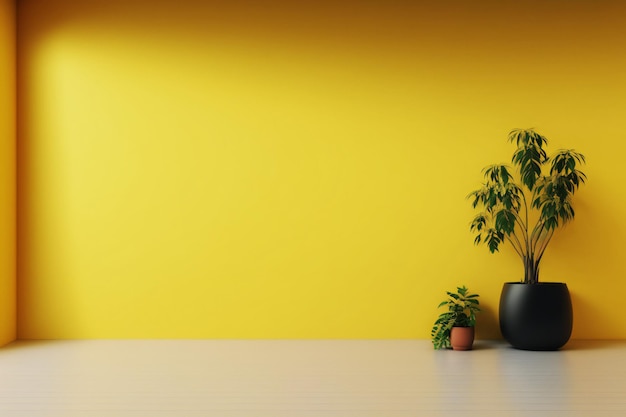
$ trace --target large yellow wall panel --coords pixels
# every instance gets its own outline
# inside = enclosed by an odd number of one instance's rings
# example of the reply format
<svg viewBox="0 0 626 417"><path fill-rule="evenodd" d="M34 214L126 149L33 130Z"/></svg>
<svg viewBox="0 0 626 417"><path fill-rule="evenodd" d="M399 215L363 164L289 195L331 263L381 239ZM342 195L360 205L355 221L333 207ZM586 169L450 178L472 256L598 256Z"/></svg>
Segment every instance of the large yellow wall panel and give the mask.
<svg viewBox="0 0 626 417"><path fill-rule="evenodd" d="M575 299L575 338L626 338L620 295L626 291L625 268L621 255L626 233L623 115L626 111L626 7L617 2L432 2L257 2L98 0L23 0L19 5L20 96L21 100L19 336L25 338L168 337L257 338L427 338L443 291L464 284L482 295L485 311L478 321L481 337L497 337L497 304L502 282L522 279L522 264L506 248L496 257L473 245L468 226L473 213L465 196L479 185L481 168L488 164L508 161L513 149L505 141L509 129L534 126L557 147L573 147L587 155L589 183L576 199L577 220L556 237L546 255L542 280L567 281Z"/></svg>
<svg viewBox="0 0 626 417"><path fill-rule="evenodd" d="M16 335L16 280L15 205L15 161L16 121L15 68L16 64L15 9L13 0L0 0L0 346L14 340Z"/></svg>

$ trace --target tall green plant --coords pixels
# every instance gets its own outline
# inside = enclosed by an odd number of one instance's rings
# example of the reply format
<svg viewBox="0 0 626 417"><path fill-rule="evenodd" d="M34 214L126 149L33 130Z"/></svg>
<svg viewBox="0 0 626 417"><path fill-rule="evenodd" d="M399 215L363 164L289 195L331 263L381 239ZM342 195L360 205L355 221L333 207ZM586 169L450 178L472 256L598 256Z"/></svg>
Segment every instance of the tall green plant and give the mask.
<svg viewBox="0 0 626 417"><path fill-rule="evenodd" d="M471 223L470 230L475 233L475 244L486 243L491 253L497 252L504 241L508 241L522 260L524 267L524 277L523 282L533 284L539 281L539 266L545 251L557 228L572 220L575 214L572 205L572 197L579 187L586 179L586 175L577 168L585 162L585 156L571 149L558 151L550 158L544 149L547 144L547 139L532 129L516 129L509 133L508 139L517 146L512 158L513 165L517 168L517 177L513 175L509 166L502 164L488 166L483 170L485 182L481 188L470 193L473 207L480 210Z"/></svg>

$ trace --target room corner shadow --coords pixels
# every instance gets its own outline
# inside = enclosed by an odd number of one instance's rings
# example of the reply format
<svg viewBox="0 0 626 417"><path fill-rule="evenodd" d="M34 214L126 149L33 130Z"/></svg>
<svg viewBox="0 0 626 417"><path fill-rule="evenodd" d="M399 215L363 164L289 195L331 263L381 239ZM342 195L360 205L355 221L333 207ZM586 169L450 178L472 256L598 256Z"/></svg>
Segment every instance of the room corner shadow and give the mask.
<svg viewBox="0 0 626 417"><path fill-rule="evenodd" d="M10 351L31 349L32 348L40 348L47 345L56 344L64 340L46 339L18 339L0 347L0 355Z"/></svg>

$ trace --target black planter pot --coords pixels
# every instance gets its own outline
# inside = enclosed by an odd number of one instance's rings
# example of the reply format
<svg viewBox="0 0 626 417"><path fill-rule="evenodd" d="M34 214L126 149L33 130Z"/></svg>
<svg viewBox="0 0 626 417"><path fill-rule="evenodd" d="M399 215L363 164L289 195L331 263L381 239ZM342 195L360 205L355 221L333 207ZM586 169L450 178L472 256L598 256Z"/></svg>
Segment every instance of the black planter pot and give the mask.
<svg viewBox="0 0 626 417"><path fill-rule="evenodd" d="M504 283L500 300L499 313L500 328L503 336L513 347L526 350L557 350L567 343L571 335L573 323L573 313L570 295L566 283L541 283L535 284L513 283Z"/></svg>

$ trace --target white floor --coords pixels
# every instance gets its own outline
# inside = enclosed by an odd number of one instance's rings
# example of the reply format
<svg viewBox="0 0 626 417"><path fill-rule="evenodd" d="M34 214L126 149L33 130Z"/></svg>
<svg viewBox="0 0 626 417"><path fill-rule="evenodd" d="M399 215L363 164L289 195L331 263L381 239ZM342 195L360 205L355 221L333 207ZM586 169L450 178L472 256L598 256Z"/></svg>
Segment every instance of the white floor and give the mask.
<svg viewBox="0 0 626 417"><path fill-rule="evenodd" d="M584 417L626 416L626 342L572 341L560 352L531 352L514 350L499 342L479 341L474 352L433 351L428 340L330 340L308 341L269 340L238 341L221 340L94 340L90 341L19 341L0 349L0 417L40 417L149 416L290 417L319 416L332 417L461 416L465 417L516 416Z"/></svg>

